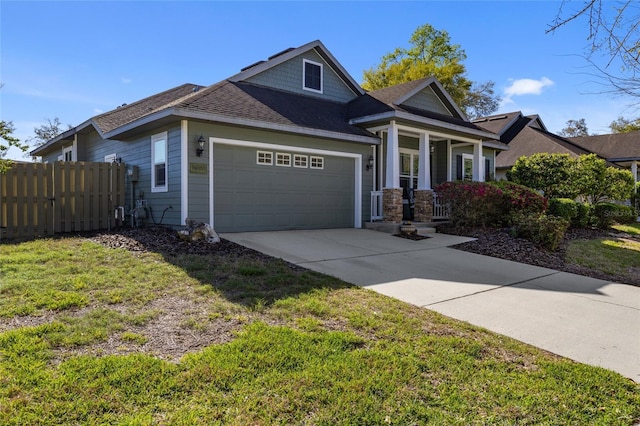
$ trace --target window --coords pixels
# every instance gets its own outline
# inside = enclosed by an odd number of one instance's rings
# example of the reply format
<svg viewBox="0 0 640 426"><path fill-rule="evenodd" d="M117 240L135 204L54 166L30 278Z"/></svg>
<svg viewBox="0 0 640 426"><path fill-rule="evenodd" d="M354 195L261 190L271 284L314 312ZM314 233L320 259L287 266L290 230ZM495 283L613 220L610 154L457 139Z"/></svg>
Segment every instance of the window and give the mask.
<svg viewBox="0 0 640 426"><path fill-rule="evenodd" d="M308 166L308 157L305 155L294 154L294 167L301 168L307 168Z"/></svg>
<svg viewBox="0 0 640 426"><path fill-rule="evenodd" d="M167 131L153 136L151 138L151 156L152 160L151 169L151 192L165 192L168 190L167 179Z"/></svg>
<svg viewBox="0 0 640 426"><path fill-rule="evenodd" d="M305 59L303 62L303 89L320 93L322 93L323 79L322 77L323 73L322 74L323 67L321 63L313 62Z"/></svg>
<svg viewBox="0 0 640 426"><path fill-rule="evenodd" d="M324 159L323 157L311 156L310 159L310 168L313 169L323 169L324 167Z"/></svg>
<svg viewBox="0 0 640 426"><path fill-rule="evenodd" d="M71 146L63 148L63 152L61 160L64 161L73 161L73 148L74 147Z"/></svg>
<svg viewBox="0 0 640 426"><path fill-rule="evenodd" d="M462 157L462 180L471 181L473 180L473 156L469 154L463 154Z"/></svg>
<svg viewBox="0 0 640 426"><path fill-rule="evenodd" d="M290 167L291 165L291 154L287 153L277 153L276 156L276 165L279 166Z"/></svg>
<svg viewBox="0 0 640 426"><path fill-rule="evenodd" d="M273 153L271 152L261 151L257 151L257 164L268 165L272 165L273 163Z"/></svg>

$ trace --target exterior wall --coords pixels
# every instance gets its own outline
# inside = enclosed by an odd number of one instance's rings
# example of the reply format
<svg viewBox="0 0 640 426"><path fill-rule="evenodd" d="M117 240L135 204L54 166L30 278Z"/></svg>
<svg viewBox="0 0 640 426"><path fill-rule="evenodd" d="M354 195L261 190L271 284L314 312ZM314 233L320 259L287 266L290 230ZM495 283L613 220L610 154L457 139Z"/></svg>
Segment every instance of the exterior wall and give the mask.
<svg viewBox="0 0 640 426"><path fill-rule="evenodd" d="M436 112L442 114L450 116L453 114L446 108L439 98L431 88L427 87L403 103L404 105L423 110Z"/></svg>
<svg viewBox="0 0 640 426"><path fill-rule="evenodd" d="M275 67L269 69L246 80L248 82L256 84L275 88L309 96L314 96L343 103L353 100L356 96L344 83L325 61L313 50L293 58ZM309 60L323 64L323 94L317 93L303 89L303 59Z"/></svg>
<svg viewBox="0 0 640 426"><path fill-rule="evenodd" d="M181 174L180 147L181 132L178 122L176 124L155 129L140 136L125 140L103 140L95 131L85 135L79 135L78 145L84 152L84 158L80 158L81 161L103 162L106 155L116 154L126 166L137 166L139 181L133 182L127 177L126 188L127 194L126 199L125 210L128 214L139 199L145 199L153 215L147 218L147 224L160 223L163 211L167 209L161 224L176 227L182 226L181 220L180 185ZM168 139L167 166L168 191L152 193L151 188L151 135L167 131Z"/></svg>
<svg viewBox="0 0 640 426"><path fill-rule="evenodd" d="M433 143L434 147L433 162L433 168L435 172L433 174L435 179L432 183L432 187L435 187L435 185L448 181L447 163L448 153L447 145L447 141L438 141Z"/></svg>
<svg viewBox="0 0 640 426"><path fill-rule="evenodd" d="M195 151L196 141L202 134L208 142L209 137L214 137L275 144L361 154L363 159L361 172L362 192L362 200L361 209L363 222L370 221L370 193L373 181L373 173L365 169L366 162L372 152L370 144L354 143L289 134L264 131L230 126L196 122L189 122L188 129L188 163L203 163L208 164L211 146L207 145L202 157L195 157ZM209 222L209 188L212 170L207 165L207 175L188 174L189 183L188 216L194 220Z"/></svg>
<svg viewBox="0 0 640 426"><path fill-rule="evenodd" d="M452 166L452 180L457 180L458 172L457 155L466 154L473 154L473 146L469 145L465 145L459 147L453 146L452 149L451 168ZM494 167L495 161L495 149L491 148L487 148L483 147L482 155L484 156L486 160L489 160L489 167L492 172ZM492 174L491 176L490 176L492 180L496 180L496 176Z"/></svg>

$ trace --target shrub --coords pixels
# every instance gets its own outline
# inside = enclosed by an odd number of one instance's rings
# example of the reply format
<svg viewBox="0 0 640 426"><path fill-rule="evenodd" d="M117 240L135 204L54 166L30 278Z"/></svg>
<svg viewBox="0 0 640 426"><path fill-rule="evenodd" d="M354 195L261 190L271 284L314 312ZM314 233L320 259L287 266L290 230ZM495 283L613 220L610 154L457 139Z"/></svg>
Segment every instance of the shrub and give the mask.
<svg viewBox="0 0 640 426"><path fill-rule="evenodd" d="M517 213L534 214L541 214L546 209L547 200L529 188L506 181L490 182L447 182L439 185L434 189L450 207L450 219L455 225L470 226L494 226L509 225L513 223L514 217Z"/></svg>
<svg viewBox="0 0 640 426"><path fill-rule="evenodd" d="M522 215L518 216L515 226L515 234L519 237L528 239L538 246L550 250L556 250L562 241L570 222L558 216L549 216L540 214L534 215L529 215Z"/></svg>
<svg viewBox="0 0 640 426"><path fill-rule="evenodd" d="M577 209L577 213L575 217L571 221L571 226L578 228L585 228L589 226L591 222L592 212L592 205L585 203L579 203L579 202L575 204Z"/></svg>
<svg viewBox="0 0 640 426"><path fill-rule="evenodd" d="M446 182L437 186L435 190L445 203L449 203L450 211L449 219L455 224L462 226L486 226L494 224L499 221L503 211L503 192L498 187L482 182Z"/></svg>
<svg viewBox="0 0 640 426"><path fill-rule="evenodd" d="M570 222L576 217L578 213L578 209L577 204L574 200L566 198L554 198L549 200L549 204L547 214L562 218Z"/></svg>
<svg viewBox="0 0 640 426"><path fill-rule="evenodd" d="M548 203L546 198L539 194L534 190L523 185L503 180L490 183L503 191L504 203L504 210L503 214L511 219L515 213L530 214L542 214L547 208Z"/></svg>
<svg viewBox="0 0 640 426"><path fill-rule="evenodd" d="M593 209L593 213L598 227L605 229L616 223L627 223L635 221L636 216L634 209L630 207L607 202L603 202L595 205Z"/></svg>

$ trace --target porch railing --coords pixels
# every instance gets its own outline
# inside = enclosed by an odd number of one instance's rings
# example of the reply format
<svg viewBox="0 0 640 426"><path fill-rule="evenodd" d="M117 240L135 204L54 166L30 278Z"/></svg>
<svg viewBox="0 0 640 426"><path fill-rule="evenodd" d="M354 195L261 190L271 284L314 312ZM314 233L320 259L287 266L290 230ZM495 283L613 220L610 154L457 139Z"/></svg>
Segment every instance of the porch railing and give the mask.
<svg viewBox="0 0 640 426"><path fill-rule="evenodd" d="M378 220L383 220L383 191L371 191L371 221Z"/></svg>
<svg viewBox="0 0 640 426"><path fill-rule="evenodd" d="M448 204L442 202L442 200L435 191L433 194L433 219L449 219L449 208Z"/></svg>

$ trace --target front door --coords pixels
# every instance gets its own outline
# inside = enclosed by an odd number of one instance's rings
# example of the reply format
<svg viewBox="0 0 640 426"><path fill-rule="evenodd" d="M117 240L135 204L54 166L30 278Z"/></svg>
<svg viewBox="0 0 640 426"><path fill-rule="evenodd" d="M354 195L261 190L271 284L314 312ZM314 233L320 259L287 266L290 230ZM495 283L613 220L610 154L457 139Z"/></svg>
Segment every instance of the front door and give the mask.
<svg viewBox="0 0 640 426"><path fill-rule="evenodd" d="M403 190L403 220L413 220L414 202L414 191L417 187L418 181L419 153L417 150L411 150L400 148L400 185Z"/></svg>

